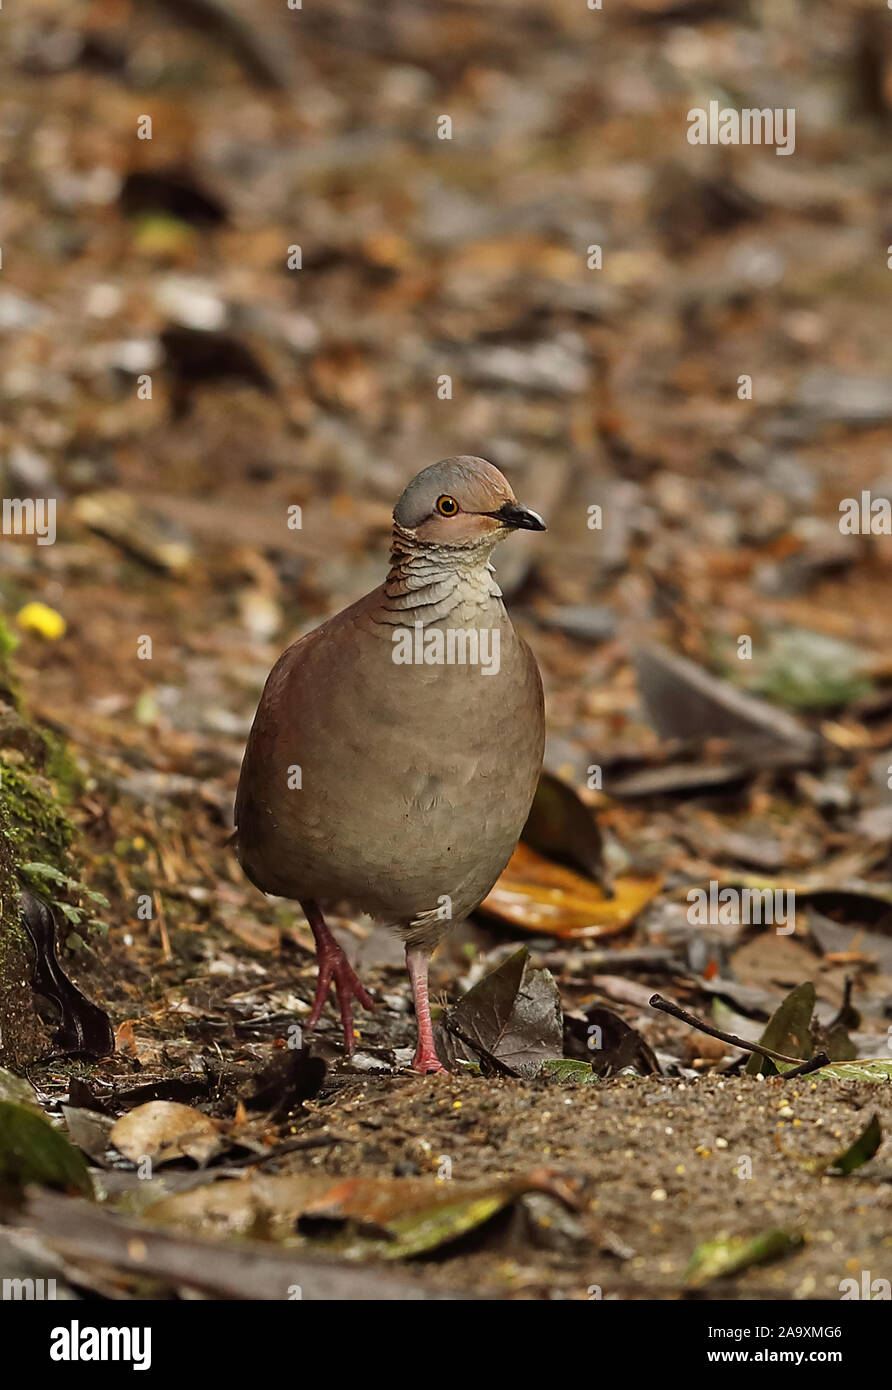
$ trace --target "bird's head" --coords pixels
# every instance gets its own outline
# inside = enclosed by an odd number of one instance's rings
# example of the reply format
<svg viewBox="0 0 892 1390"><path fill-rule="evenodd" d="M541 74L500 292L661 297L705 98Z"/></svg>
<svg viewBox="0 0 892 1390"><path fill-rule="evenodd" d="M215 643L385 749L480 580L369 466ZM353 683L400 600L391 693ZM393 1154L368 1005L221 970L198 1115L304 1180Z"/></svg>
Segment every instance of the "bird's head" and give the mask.
<svg viewBox="0 0 892 1390"><path fill-rule="evenodd" d="M459 456L437 462L418 473L405 489L394 510L394 522L403 537L424 547L490 551L496 543L517 529L545 531L545 524L538 514L518 502L506 478L493 464L474 456Z"/></svg>

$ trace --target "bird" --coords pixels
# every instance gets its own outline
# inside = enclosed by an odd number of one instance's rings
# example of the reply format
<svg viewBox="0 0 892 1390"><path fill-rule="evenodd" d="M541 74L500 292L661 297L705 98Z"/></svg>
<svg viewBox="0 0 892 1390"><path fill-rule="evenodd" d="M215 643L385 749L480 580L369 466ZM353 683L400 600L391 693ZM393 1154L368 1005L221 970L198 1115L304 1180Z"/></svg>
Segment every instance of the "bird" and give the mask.
<svg viewBox="0 0 892 1390"><path fill-rule="evenodd" d="M425 467L407 484L394 509L389 571L381 585L288 646L269 673L247 741L235 800L235 852L245 874L262 892L298 901L314 937L318 967L315 997L305 1028L315 1028L334 983L348 1056L354 1049L353 999L368 1010L374 1003L327 925L324 915L339 907L368 914L402 936L415 1009L417 1040L412 1069L426 1074L444 1071L433 1038L428 989L429 957L448 931L480 905L510 859L530 810L542 765L545 734L543 685L536 660L506 611L491 561L494 546L518 530L545 531L544 519L517 500L507 479L492 463L464 454Z"/></svg>

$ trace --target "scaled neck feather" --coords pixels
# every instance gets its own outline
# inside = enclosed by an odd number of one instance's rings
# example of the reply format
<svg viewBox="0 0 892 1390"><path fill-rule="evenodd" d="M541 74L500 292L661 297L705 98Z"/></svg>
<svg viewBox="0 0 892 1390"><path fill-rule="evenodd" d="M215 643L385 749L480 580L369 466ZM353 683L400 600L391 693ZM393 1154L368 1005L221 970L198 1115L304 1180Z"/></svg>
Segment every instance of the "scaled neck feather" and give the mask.
<svg viewBox="0 0 892 1390"><path fill-rule="evenodd" d="M394 625L431 624L450 618L464 625L481 626L500 617L503 611L501 595L490 561L493 544L487 543L464 547L431 545L420 542L413 534L394 523L389 571L386 579L379 621Z"/></svg>

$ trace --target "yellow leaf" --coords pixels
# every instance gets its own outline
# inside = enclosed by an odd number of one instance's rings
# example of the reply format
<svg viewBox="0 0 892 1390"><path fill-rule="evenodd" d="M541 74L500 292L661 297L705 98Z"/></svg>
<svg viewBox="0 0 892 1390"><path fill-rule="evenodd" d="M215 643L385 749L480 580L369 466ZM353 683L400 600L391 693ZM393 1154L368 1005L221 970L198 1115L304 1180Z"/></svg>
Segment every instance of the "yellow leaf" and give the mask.
<svg viewBox="0 0 892 1390"><path fill-rule="evenodd" d="M593 938L611 935L624 930L659 890L662 881L657 877L617 879L613 884L614 896L609 899L595 883L572 870L553 863L521 843L517 847L501 877L482 904L484 910L501 919L529 931L549 933L560 937Z"/></svg>

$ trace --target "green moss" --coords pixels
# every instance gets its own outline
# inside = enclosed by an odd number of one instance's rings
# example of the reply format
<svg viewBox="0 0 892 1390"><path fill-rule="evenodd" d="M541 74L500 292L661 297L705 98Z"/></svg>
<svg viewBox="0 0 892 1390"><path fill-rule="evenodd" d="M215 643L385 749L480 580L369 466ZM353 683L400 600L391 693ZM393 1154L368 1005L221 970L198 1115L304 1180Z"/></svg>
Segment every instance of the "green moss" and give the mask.
<svg viewBox="0 0 892 1390"><path fill-rule="evenodd" d="M32 968L30 943L20 919L14 855L5 808L0 799L0 1064L21 1068L35 1059L42 1047L42 1033L29 983Z"/></svg>
<svg viewBox="0 0 892 1390"><path fill-rule="evenodd" d="M18 640L10 630L1 617L0 620L0 670L4 670L8 665L8 659L18 644Z"/></svg>
<svg viewBox="0 0 892 1390"><path fill-rule="evenodd" d="M19 708L21 697L20 691L12 670L11 656L18 644L18 640L14 635L4 620L0 616L0 697L15 710Z"/></svg>
<svg viewBox="0 0 892 1390"><path fill-rule="evenodd" d="M32 946L20 919L19 887L24 884L53 905L59 923L65 922L78 941L104 926L94 915L97 906L108 907L107 900L79 880L77 858L73 849L77 832L65 809L83 789L83 776L60 736L37 727L28 717L11 672L9 658L16 641L0 619L0 1063L25 1066L46 1048L46 1037L36 1011L31 985Z"/></svg>
<svg viewBox="0 0 892 1390"><path fill-rule="evenodd" d="M18 911L7 911L7 904L17 900L15 869L15 859L9 831L8 819L1 804L0 807L0 961L2 961L3 947L11 938L24 945L27 935L19 920Z"/></svg>
<svg viewBox="0 0 892 1390"><path fill-rule="evenodd" d="M53 864L66 873L72 871L70 849L75 833L74 827L62 808L51 783L23 759L18 760L13 753L0 754L0 792L6 813L9 835L16 860L20 863L36 860Z"/></svg>
<svg viewBox="0 0 892 1390"><path fill-rule="evenodd" d="M73 847L76 831L63 808L55 786L33 768L20 753L8 752L0 758L0 779L9 837L19 881L50 903L56 911L58 920L86 932L107 931L107 927L94 916L95 906L108 908L108 899L79 880Z"/></svg>
<svg viewBox="0 0 892 1390"><path fill-rule="evenodd" d="M50 732L43 735L47 748L45 767L46 775L53 780L60 800L64 805L69 805L83 792L85 779L81 770L61 737Z"/></svg>
<svg viewBox="0 0 892 1390"><path fill-rule="evenodd" d="M70 804L83 789L84 780L80 770L62 738L55 733L42 730L29 721L20 704L15 701L0 680L0 758L4 758L18 766L24 760L31 772L43 774L53 782L55 791L64 804Z"/></svg>

